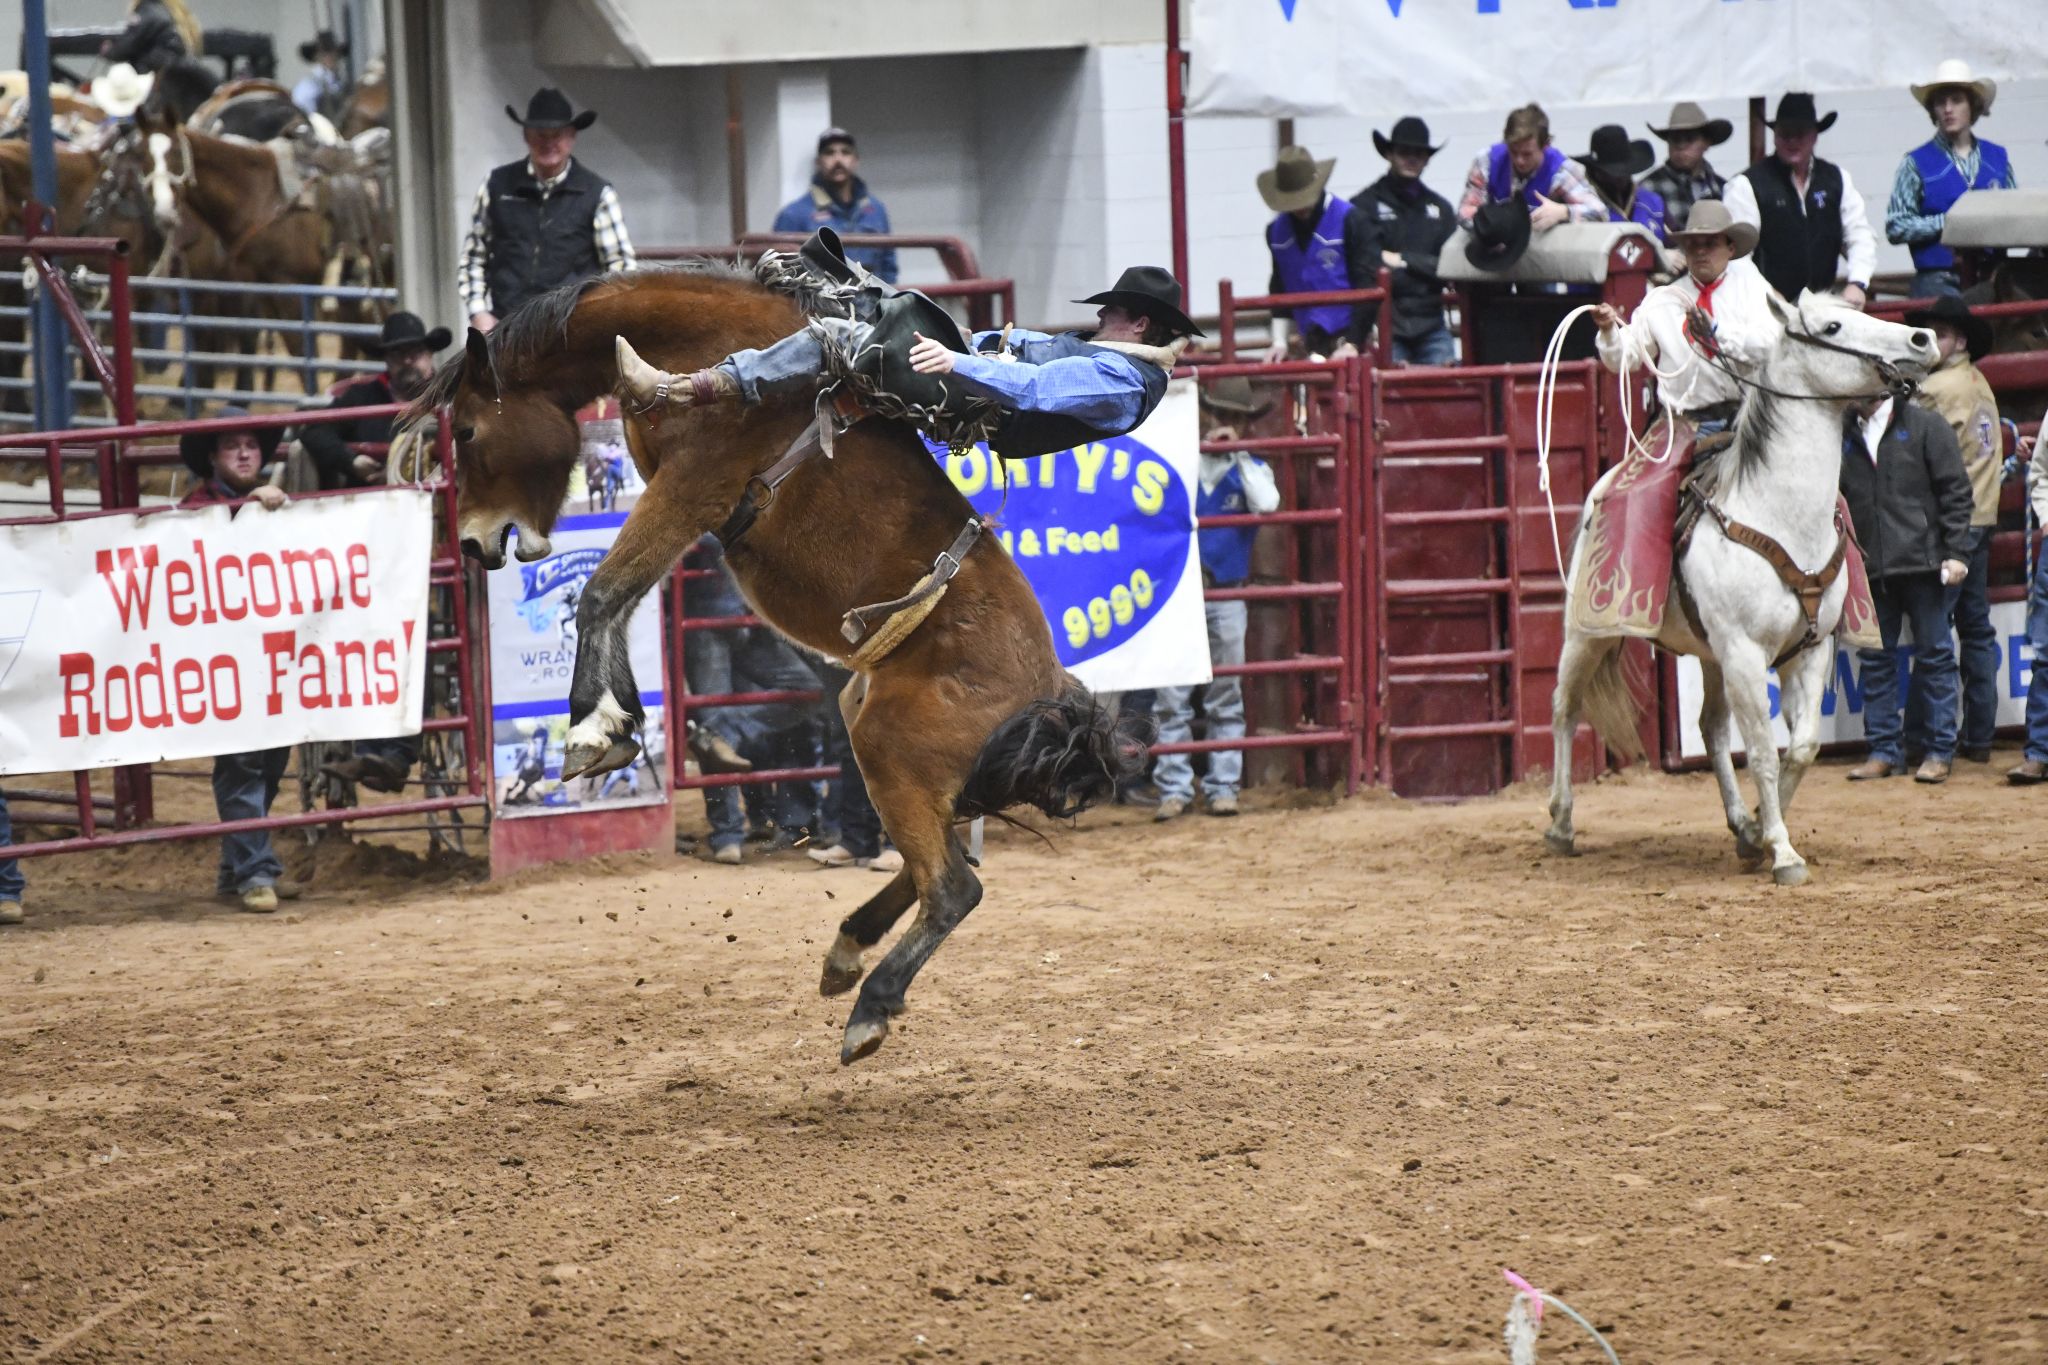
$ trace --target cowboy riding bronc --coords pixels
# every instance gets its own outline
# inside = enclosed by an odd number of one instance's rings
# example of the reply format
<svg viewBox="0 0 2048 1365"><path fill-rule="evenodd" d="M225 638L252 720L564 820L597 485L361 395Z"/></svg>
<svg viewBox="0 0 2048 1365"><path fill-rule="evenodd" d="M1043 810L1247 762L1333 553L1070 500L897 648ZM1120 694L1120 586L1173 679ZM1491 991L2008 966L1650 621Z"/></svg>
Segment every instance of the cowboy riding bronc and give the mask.
<svg viewBox="0 0 2048 1365"><path fill-rule="evenodd" d="M769 396L816 386L822 377L851 373L860 392L901 400L919 413L960 416L979 406L991 448L1010 459L1056 452L1132 431L1157 407L1186 339L1200 331L1181 308L1181 287L1167 270L1140 265L1124 271L1114 287L1078 302L1100 305L1098 329L1054 336L1018 328L976 333L967 344L949 314L924 295L866 284L853 292L852 317L821 317L768 348L738 351L709 369L686 375L662 372L643 361L622 337L618 343L621 389L633 409L657 419L664 411L738 398L750 406ZM845 271L834 240L821 232L803 254L815 263L821 239L832 261Z"/></svg>

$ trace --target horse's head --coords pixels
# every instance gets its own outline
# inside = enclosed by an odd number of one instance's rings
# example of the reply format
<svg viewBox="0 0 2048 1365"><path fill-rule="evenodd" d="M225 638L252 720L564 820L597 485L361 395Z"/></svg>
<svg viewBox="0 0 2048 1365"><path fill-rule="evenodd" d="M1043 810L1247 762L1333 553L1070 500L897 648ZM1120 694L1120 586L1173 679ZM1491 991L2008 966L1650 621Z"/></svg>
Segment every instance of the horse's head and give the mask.
<svg viewBox="0 0 2048 1365"><path fill-rule="evenodd" d="M456 483L459 532L463 552L489 569L502 568L511 531L518 529L517 558L530 563L552 552L548 536L561 509L580 450L580 436L572 414L541 390L507 390L500 382L487 337L472 327L463 353L445 364L430 390L414 404L423 413L445 403L456 450Z"/></svg>
<svg viewBox="0 0 2048 1365"><path fill-rule="evenodd" d="M193 176L189 138L182 124L171 121L163 115L146 108L135 117L133 129L108 146L105 155L109 175L138 173L146 189L150 211L158 232L168 238L178 234L182 209L182 192Z"/></svg>
<svg viewBox="0 0 2048 1365"><path fill-rule="evenodd" d="M1851 397L1882 389L1903 391L1925 376L1940 359L1932 333L1872 317L1831 295L1803 290L1796 307L1771 294L1770 304L1790 340L1806 344L1794 346L1803 372L1800 391L1819 397Z"/></svg>

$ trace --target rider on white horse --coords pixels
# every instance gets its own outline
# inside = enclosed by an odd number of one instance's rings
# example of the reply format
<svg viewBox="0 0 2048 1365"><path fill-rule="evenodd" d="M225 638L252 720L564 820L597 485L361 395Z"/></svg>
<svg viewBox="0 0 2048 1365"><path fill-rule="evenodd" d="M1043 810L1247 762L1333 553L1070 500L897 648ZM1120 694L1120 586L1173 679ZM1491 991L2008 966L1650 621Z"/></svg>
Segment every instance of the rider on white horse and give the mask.
<svg viewBox="0 0 2048 1365"><path fill-rule="evenodd" d="M1736 379L1713 361L1713 354L1747 377L1766 357L1783 332L1768 303L1771 288L1749 257L1759 237L1756 227L1735 221L1717 200L1697 204L1685 230L1670 232L1670 242L1687 256L1688 274L1650 292L1626 324L1611 305L1596 308L1598 357L1609 371L1628 372L1647 365L1658 375L1657 393L1665 414L1683 416L1699 437L1725 430L1733 424L1742 393ZM1661 442L1651 441L1648 449L1662 449Z"/></svg>

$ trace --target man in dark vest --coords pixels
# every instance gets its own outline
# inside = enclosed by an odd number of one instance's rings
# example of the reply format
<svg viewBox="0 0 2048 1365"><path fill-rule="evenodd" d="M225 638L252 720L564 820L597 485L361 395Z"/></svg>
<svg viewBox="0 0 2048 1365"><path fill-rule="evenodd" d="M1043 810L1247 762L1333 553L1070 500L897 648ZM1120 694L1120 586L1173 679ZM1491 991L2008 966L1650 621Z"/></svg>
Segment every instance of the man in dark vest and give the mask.
<svg viewBox="0 0 2048 1365"><path fill-rule="evenodd" d="M1389 136L1373 131L1375 147L1390 165L1386 175L1351 197L1353 204L1374 218L1384 263L1392 272L1393 335L1391 352L1397 364L1448 365L1455 361L1454 341L1446 323L1442 297L1444 286L1437 273L1440 252L1456 226L1455 209L1420 179L1429 161L1442 148L1431 144L1427 122L1413 115L1398 119Z"/></svg>
<svg viewBox="0 0 2048 1365"><path fill-rule="evenodd" d="M964 343L958 328L937 304L909 290L896 293L859 318L815 318L803 329L764 349L739 351L706 370L687 375L662 372L643 360L619 338L620 391L633 411L658 417L662 412L737 398L752 406L768 396L813 389L827 370L826 344L847 356L883 351L882 374L898 373L898 345L904 368L918 376L951 377L969 399L992 400L1003 412L989 441L990 448L1010 460L1051 453L1130 432L1156 409L1187 338L1201 331L1182 309L1182 289L1169 271L1152 265L1125 269L1113 288L1075 302L1100 305L1096 330L1050 335L1018 328L976 333ZM932 330L912 332L907 319Z"/></svg>
<svg viewBox="0 0 2048 1365"><path fill-rule="evenodd" d="M1345 200L1325 193L1335 161L1318 161L1305 149L1291 146L1280 150L1275 168L1258 174L1257 187L1268 208L1277 213L1265 232L1272 263L1269 294L1301 294L1373 287L1380 267L1380 248L1372 219ZM1290 318L1307 354L1343 359L1366 346L1376 310L1371 306L1341 303L1292 309ZM1265 359L1276 362L1289 358L1289 317L1276 313L1272 320L1272 342Z"/></svg>
<svg viewBox="0 0 2048 1365"><path fill-rule="evenodd" d="M1819 117L1812 94L1791 91L1781 98L1776 118L1767 122L1774 134L1774 153L1728 182L1724 198L1733 219L1760 229L1755 262L1769 283L1789 301L1796 301L1802 288L1824 293L1833 289L1839 265L1846 259L1847 282L1841 296L1858 309L1864 305L1876 259L1876 241L1861 197L1844 168L1815 156L1818 135L1834 125L1836 112Z"/></svg>
<svg viewBox="0 0 2048 1365"><path fill-rule="evenodd" d="M1962 60L1941 61L1931 82L1910 86L1912 95L1927 111L1936 128L1936 136L1907 154L1898 167L1886 216L1887 240L1909 246L1915 267L1912 297L1927 298L1962 292L1955 251L1941 241L1947 213L1967 192L2017 188L2016 178L2005 148L1974 136L1974 124L1989 112L1998 90L1994 80L1974 77Z"/></svg>
<svg viewBox="0 0 2048 1365"><path fill-rule="evenodd" d="M528 300L555 287L601 273L631 269L636 262L617 195L608 182L571 158L577 133L596 121L595 111L573 112L568 98L555 88L542 88L531 98L524 119L506 105L507 116L524 128L528 157L493 169L477 191L470 228L465 240L459 286L471 325L484 332Z"/></svg>

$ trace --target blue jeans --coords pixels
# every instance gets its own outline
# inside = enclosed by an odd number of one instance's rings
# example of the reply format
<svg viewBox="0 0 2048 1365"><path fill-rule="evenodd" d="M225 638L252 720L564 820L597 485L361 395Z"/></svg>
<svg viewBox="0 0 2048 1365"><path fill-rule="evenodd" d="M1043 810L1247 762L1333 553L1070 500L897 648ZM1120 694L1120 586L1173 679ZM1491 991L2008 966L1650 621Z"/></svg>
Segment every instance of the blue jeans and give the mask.
<svg viewBox="0 0 2048 1365"><path fill-rule="evenodd" d="M2048 763L2048 553L2037 552L2029 599L2027 629L2033 659L2026 705L2025 759ZM4 820L4 810L0 810L0 820Z"/></svg>
<svg viewBox="0 0 2048 1365"><path fill-rule="evenodd" d="M754 691L807 690L818 686L818 679L789 645L764 626L688 632L685 641L685 668L690 692L700 696ZM699 716L699 723L722 736L759 768L806 766L808 729L806 711L796 702L713 708ZM713 849L744 843L747 824L738 790L731 785L704 789ZM814 817L813 802L798 783L778 784L775 822L789 831L808 826Z"/></svg>
<svg viewBox="0 0 2048 1365"><path fill-rule="evenodd" d="M11 858L0 858L0 900L20 901L25 893L26 881L20 869L19 860ZM0 795L0 848L14 843L10 818L4 795Z"/></svg>
<svg viewBox="0 0 2048 1365"><path fill-rule="evenodd" d="M1947 594L1936 573L1917 573L1872 579L1871 590L1884 648L1859 650L1866 736L1871 757L1903 765L1901 704L1906 690L1899 672L1899 639L1904 623L1911 621L1914 638L1911 679L1924 693L1926 705L1926 758L1951 761L1956 741L1957 664L1950 641Z"/></svg>
<svg viewBox="0 0 2048 1365"><path fill-rule="evenodd" d="M1961 296L1961 287L1958 273L1954 269L1941 270L1917 270L1913 279L1911 297L1918 299L1931 299L1945 294Z"/></svg>
<svg viewBox="0 0 2048 1365"><path fill-rule="evenodd" d="M1455 364L1455 342L1447 325L1440 324L1435 330L1414 338L1406 338L1396 335L1392 341L1392 356L1397 363L1420 366L1447 366Z"/></svg>
<svg viewBox="0 0 2048 1365"><path fill-rule="evenodd" d="M1967 578L1947 593L1959 648L1962 701L1960 747L1966 750L1988 750L1994 742L2003 650L1991 618L1988 591L1989 565L1993 527L1972 527Z"/></svg>
<svg viewBox="0 0 2048 1365"><path fill-rule="evenodd" d="M1206 601L1205 610L1212 667L1243 664L1248 614L1244 600ZM1204 690L1204 711L1207 719L1206 738L1213 740L1243 737L1246 728L1241 679L1232 676L1215 678ZM1158 688L1155 705L1160 743L1179 743L1192 739L1192 687ZM1160 754L1153 775L1161 800L1187 802L1193 796L1193 773L1189 754ZM1234 796L1241 786L1242 752L1235 750L1209 751L1203 789L1208 797Z"/></svg>
<svg viewBox="0 0 2048 1365"><path fill-rule="evenodd" d="M812 388L824 369L823 351L817 335L810 329L819 328L831 334L850 354L865 346L874 329L871 322L834 318L813 319L807 327L763 349L749 349L735 352L719 365L737 378L747 405L759 404L765 396Z"/></svg>
<svg viewBox="0 0 2048 1365"><path fill-rule="evenodd" d="M289 748L216 756L211 780L221 821L256 819L267 815L277 795L290 752ZM274 885L282 875L282 866L274 851L267 831L258 830L224 835L217 879L218 891L240 893L256 888Z"/></svg>

